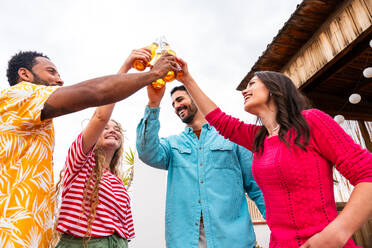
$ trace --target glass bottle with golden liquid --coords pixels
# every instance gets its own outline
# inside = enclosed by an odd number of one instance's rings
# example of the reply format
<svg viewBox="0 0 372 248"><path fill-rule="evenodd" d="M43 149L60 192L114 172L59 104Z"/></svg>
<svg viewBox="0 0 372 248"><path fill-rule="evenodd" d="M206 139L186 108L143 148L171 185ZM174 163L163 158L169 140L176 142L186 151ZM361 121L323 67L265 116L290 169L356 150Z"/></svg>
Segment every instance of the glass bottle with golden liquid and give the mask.
<svg viewBox="0 0 372 248"><path fill-rule="evenodd" d="M160 40L159 45L159 46L157 50L153 60L151 62L150 66L152 69L152 67L161 56L164 51L162 48L163 46L162 42ZM161 88L165 85L165 81L161 78L160 78L153 82L152 81L152 85L155 89L159 89Z"/></svg>
<svg viewBox="0 0 372 248"><path fill-rule="evenodd" d="M177 60L177 67L178 71L177 72L171 71L170 70L164 78L163 78L165 82L170 82L174 80L175 78L179 79L183 77L183 73L182 68L179 62ZM172 55L176 56L176 53L170 48L169 44L165 42L165 50Z"/></svg>
<svg viewBox="0 0 372 248"><path fill-rule="evenodd" d="M179 72L169 71L167 74L164 78L156 80L156 81L152 83L153 87L157 89L158 89L162 88L165 84L166 82L170 82L174 80L176 78L180 79L183 75L183 73L180 65L178 64L177 63L178 71ZM164 36L160 38L159 46L154 62L156 62L159 57L164 53L167 52L171 54L172 55L176 56L176 53L171 49Z"/></svg>
<svg viewBox="0 0 372 248"><path fill-rule="evenodd" d="M133 68L137 69L138 71L142 71L146 69L147 65L148 67L151 61L148 62L141 59L135 59L133 63ZM151 51L151 60L154 58L156 51L159 45L158 42L153 42L152 44L146 47L147 48Z"/></svg>
<svg viewBox="0 0 372 248"><path fill-rule="evenodd" d="M169 71L165 77L162 79L166 82L170 82L174 80L175 78L175 72L173 71ZM170 47L169 45L165 40L164 45L164 50L168 52L170 54L176 56L176 54Z"/></svg>

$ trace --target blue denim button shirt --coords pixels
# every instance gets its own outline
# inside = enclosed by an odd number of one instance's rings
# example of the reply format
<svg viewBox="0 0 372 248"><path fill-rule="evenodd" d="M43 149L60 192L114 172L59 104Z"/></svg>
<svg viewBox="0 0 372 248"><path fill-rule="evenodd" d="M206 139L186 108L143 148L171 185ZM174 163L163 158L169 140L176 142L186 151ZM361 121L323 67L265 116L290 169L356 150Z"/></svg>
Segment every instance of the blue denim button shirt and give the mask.
<svg viewBox="0 0 372 248"><path fill-rule="evenodd" d="M260 190L252 176L251 169L252 155L248 150L229 141L220 136L215 129L207 124L203 125L199 140L190 127L186 127L182 133L165 138L159 138L158 134L160 127L159 118L159 108L146 108L144 117L140 122L137 128L137 148L140 159L145 163L156 168L168 170L165 226L166 232L166 243L169 248L198 248L200 217L202 212L207 243L207 248L225 248L229 247L240 248L255 247L255 237L246 199L245 192L255 202L261 213L265 215L264 199Z"/></svg>

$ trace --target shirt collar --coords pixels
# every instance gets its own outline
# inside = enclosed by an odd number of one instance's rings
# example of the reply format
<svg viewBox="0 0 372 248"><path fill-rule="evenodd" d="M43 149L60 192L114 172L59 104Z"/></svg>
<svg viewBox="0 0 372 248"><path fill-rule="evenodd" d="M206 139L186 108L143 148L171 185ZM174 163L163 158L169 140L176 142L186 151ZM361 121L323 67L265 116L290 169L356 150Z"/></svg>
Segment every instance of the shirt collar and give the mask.
<svg viewBox="0 0 372 248"><path fill-rule="evenodd" d="M186 134L193 133L193 129L190 127L186 126L185 128L185 132L188 133ZM202 129L204 128L208 128L206 129L210 130L213 128L208 124L210 123L205 123L204 125L203 123Z"/></svg>

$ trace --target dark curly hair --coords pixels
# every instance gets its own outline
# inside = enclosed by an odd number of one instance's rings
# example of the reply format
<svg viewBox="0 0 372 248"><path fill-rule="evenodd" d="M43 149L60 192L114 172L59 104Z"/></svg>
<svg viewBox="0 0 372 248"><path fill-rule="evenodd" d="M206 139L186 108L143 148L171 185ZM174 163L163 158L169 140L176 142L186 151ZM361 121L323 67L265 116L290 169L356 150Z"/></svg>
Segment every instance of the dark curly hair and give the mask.
<svg viewBox="0 0 372 248"><path fill-rule="evenodd" d="M311 107L306 97L301 94L295 86L291 79L282 73L271 71L259 71L254 73L264 84L270 92L270 97L272 97L277 108L276 122L281 126L278 135L281 141L283 141L288 147L292 136L295 136L294 144L305 150L310 138L310 130L308 124L302 114L302 111ZM257 133L254 140L253 149L254 151L262 154L264 147L264 141L268 132L264 125ZM287 131L289 136L287 138ZM288 132L292 128L292 131Z"/></svg>
<svg viewBox="0 0 372 248"><path fill-rule="evenodd" d="M36 57L43 57L49 59L47 56L41 53L33 51L20 51L11 58L8 63L7 76L10 86L16 85L17 84L19 79L18 70L21 68L25 68L32 72L32 68L36 63Z"/></svg>
<svg viewBox="0 0 372 248"><path fill-rule="evenodd" d="M172 96L174 92L179 91L179 90L184 91L188 94L187 90L184 85L179 85L181 86L176 86L171 90L170 95Z"/></svg>

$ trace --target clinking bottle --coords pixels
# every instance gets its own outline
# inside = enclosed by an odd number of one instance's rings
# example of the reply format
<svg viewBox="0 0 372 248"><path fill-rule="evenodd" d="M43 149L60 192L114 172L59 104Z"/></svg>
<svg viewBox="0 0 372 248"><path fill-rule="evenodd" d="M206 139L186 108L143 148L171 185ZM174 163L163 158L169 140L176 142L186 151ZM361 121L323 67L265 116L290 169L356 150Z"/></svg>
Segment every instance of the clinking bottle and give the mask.
<svg viewBox="0 0 372 248"><path fill-rule="evenodd" d="M173 71L169 71L165 77L162 79L166 82L170 82L174 80L175 78L175 72ZM165 41L164 42L164 51L166 51L170 54L176 56L176 53L170 48L169 44Z"/></svg>
<svg viewBox="0 0 372 248"><path fill-rule="evenodd" d="M175 78L179 79L183 77L183 72L181 67L178 62L177 64L178 70L177 72L171 71L169 71L165 77L161 79L159 79L152 83L153 87L157 89L158 89L162 88L165 84L166 82L170 82L174 80ZM169 45L163 36L160 40L159 44L160 44L156 54L155 56L154 63L156 62L163 53L167 52L171 54L172 55L176 56L176 53L171 49Z"/></svg>
<svg viewBox="0 0 372 248"><path fill-rule="evenodd" d="M142 71L146 69L147 66L149 66L151 61L146 61L141 59L135 59L133 63L133 68L137 69L138 71ZM156 50L157 50L159 46L158 42L153 42L152 44L146 47L147 48L151 51L151 60L155 57Z"/></svg>
<svg viewBox="0 0 372 248"><path fill-rule="evenodd" d="M183 72L181 67L178 62L177 65L178 72L177 70L177 72L171 71L170 70L164 78L163 78L165 82L170 82L174 80L175 78L179 79L182 78L183 74ZM165 42L165 50L172 55L176 56L176 53L170 48L169 44Z"/></svg>
<svg viewBox="0 0 372 248"><path fill-rule="evenodd" d="M165 85L165 81L161 78L157 79L156 81L152 82L152 86L156 89L160 89L161 88ZM164 53L159 47L157 50L154 58L151 62L150 68L151 67L152 69L152 67L161 56L163 52Z"/></svg>

